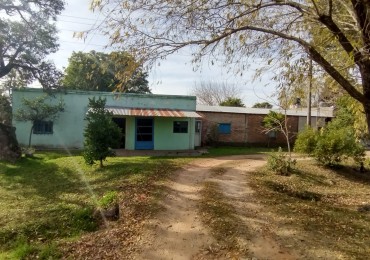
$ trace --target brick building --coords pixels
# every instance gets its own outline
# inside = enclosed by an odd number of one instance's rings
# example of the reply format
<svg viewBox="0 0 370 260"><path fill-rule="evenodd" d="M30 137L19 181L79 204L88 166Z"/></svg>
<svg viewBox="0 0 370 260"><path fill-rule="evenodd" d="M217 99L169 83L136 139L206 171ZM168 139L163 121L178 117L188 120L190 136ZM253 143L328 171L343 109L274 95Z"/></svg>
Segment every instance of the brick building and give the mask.
<svg viewBox="0 0 370 260"><path fill-rule="evenodd" d="M270 109L231 107L197 105L196 112L202 116L202 120L201 135L202 145L209 144L213 142L234 145L246 145L250 144L261 145L269 145L273 146L286 144L285 136L282 133L276 132L265 133L262 123L264 117L269 113ZM298 108L296 109L290 109L286 111L288 118L288 126L290 138L290 142L293 143L299 131L305 127L307 120L307 108ZM316 128L321 127L333 117L333 108L313 108L311 112L311 125ZM284 114L285 110L271 109L274 111L279 112Z"/></svg>

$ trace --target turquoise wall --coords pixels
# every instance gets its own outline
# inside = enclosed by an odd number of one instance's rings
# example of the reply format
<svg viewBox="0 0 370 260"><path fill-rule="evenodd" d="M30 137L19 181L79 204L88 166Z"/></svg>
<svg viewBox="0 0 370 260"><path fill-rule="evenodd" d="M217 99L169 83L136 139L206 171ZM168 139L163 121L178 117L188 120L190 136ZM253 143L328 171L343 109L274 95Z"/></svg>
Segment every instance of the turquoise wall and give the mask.
<svg viewBox="0 0 370 260"><path fill-rule="evenodd" d="M107 98L106 106L115 106L139 108L162 108L195 111L196 107L196 98L192 96L148 95L134 94L116 94L103 92L68 91L64 93L54 93L55 98L49 100L52 103L57 102L62 98L65 104L65 111L61 113L58 119L54 121L53 134L38 135L32 134L32 145L53 148L75 148L79 149L83 147L83 133L86 123L84 119L87 110L88 98L97 97ZM187 149L194 149L194 119L185 118L189 121L189 134L183 134L172 133L174 118L166 118L156 117L154 121L154 149L158 150ZM32 99L46 94L39 89L25 89L23 90L14 90L12 97L13 111L16 111L22 104L21 102L22 98ZM13 124L16 128L17 139L21 145L27 145L29 133L31 128L31 122L19 122L13 120ZM126 149L132 150L135 149L135 117L126 117Z"/></svg>
<svg viewBox="0 0 370 260"><path fill-rule="evenodd" d="M189 118L168 118L158 117L154 119L154 150L165 150L188 149L194 149L194 137L195 127L194 125L195 119ZM188 133L173 133L173 121L188 121Z"/></svg>
<svg viewBox="0 0 370 260"><path fill-rule="evenodd" d="M131 150L135 150L135 117L125 117L126 119L126 140L125 145L126 143L126 149Z"/></svg>

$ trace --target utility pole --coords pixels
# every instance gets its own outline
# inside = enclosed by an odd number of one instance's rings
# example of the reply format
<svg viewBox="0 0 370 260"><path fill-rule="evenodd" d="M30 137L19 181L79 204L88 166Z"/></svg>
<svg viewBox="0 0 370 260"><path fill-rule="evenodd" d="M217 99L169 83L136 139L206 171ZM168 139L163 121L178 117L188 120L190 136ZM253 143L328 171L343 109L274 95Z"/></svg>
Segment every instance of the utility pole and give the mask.
<svg viewBox="0 0 370 260"><path fill-rule="evenodd" d="M311 127L311 108L312 90L312 81L313 77L312 66L312 59L310 56L309 73L309 86L308 95L307 118L307 125Z"/></svg>

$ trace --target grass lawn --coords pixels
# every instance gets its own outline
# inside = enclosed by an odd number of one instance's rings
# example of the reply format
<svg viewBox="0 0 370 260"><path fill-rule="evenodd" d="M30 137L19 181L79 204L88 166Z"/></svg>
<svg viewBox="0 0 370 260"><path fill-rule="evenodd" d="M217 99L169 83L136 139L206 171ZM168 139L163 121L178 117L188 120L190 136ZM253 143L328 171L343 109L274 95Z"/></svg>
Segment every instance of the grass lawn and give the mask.
<svg viewBox="0 0 370 260"><path fill-rule="evenodd" d="M23 158L15 164L0 162L0 252L0 259L50 259L60 257L58 246L61 241L66 241L98 228L99 223L91 216L97 202L106 192L117 191L120 200L127 206L131 207L133 214L148 216L159 208L154 204L160 193L154 183L163 179L189 159L151 158L147 157L109 158L106 166L102 169L85 165L83 158L77 155L71 156L48 152L36 154L34 158ZM145 203L135 198L146 197Z"/></svg>
<svg viewBox="0 0 370 260"><path fill-rule="evenodd" d="M277 150L277 148L256 147L238 147L225 146L221 146L217 147L212 147L208 148L208 153L203 156L210 157L218 156L239 155L257 154L262 153L268 153L274 150Z"/></svg>
<svg viewBox="0 0 370 260"><path fill-rule="evenodd" d="M307 160L297 162L297 172L289 177L276 175L265 169L250 175L251 181L259 201L266 206L265 213L276 221L281 236L303 255L303 259L368 259L370 255L370 212L362 212L358 210L360 206L370 205L370 173L361 173L348 167L344 167L334 170L317 166L313 161Z"/></svg>

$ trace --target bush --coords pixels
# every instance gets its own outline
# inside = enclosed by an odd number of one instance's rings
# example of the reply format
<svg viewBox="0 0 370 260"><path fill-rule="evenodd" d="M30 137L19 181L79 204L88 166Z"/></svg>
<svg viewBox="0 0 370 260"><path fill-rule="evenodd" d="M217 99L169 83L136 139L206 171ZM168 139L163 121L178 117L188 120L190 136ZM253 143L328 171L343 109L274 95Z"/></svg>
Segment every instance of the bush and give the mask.
<svg viewBox="0 0 370 260"><path fill-rule="evenodd" d="M356 163L361 164L364 160L364 147L356 140L354 130L350 127L341 127L337 122L333 121L333 123L329 123L325 128L319 131L316 131L311 128L307 128L302 132L298 136L294 147L294 151L307 154L312 156L321 164L327 166L334 166L339 164L344 160L348 158L354 159Z"/></svg>
<svg viewBox="0 0 370 260"><path fill-rule="evenodd" d="M278 152L271 154L268 156L267 165L269 169L277 174L287 176L289 176L293 170L294 166L296 163L296 161L291 159L291 158L284 153L283 154L282 150L280 146Z"/></svg>
<svg viewBox="0 0 370 260"><path fill-rule="evenodd" d="M112 206L118 202L118 193L115 191L108 191L110 192L106 192L98 201L98 206L103 209L106 209Z"/></svg>
<svg viewBox="0 0 370 260"><path fill-rule="evenodd" d="M317 131L310 127L306 127L303 131L299 132L297 138L295 142L294 149L295 152L311 155L314 153L316 147L318 134L317 136Z"/></svg>

